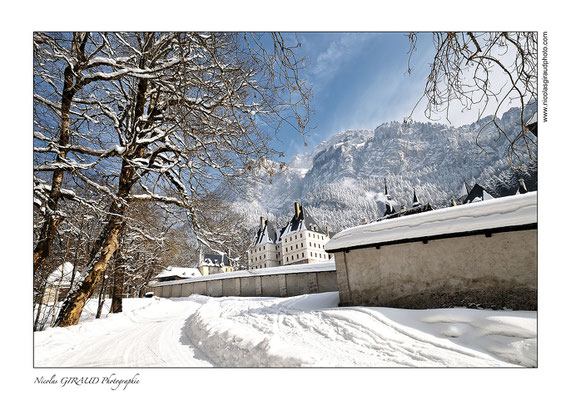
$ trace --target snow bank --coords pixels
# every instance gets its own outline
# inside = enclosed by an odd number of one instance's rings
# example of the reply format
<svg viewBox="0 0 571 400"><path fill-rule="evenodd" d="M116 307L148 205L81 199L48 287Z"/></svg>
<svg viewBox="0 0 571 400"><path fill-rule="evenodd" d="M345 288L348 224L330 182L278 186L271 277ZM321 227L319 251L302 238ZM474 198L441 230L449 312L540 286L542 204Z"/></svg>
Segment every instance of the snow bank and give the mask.
<svg viewBox="0 0 571 400"><path fill-rule="evenodd" d="M200 367L214 366L227 367L537 367L537 312L460 309L407 310L386 308L352 307L338 308L338 292L331 292L285 298L246 298L236 297L214 298L197 295L174 299L125 299L123 313L110 315L102 319L81 322L76 326L49 329L34 333L34 367Z"/></svg>
<svg viewBox="0 0 571 400"><path fill-rule="evenodd" d="M331 367L393 367L397 366L440 367L466 367L537 366L536 312L490 311L461 309L409 310L359 307L337 308L338 292L298 296L286 299L268 298L208 298L187 325L187 333L193 343L217 365L239 367L299 367L308 366ZM195 295L190 299L204 297Z"/></svg>
<svg viewBox="0 0 571 400"><path fill-rule="evenodd" d="M511 196L480 202L442 209L376 222L347 229L335 235L325 246L326 251L331 251L358 246L383 243L405 239L419 238L447 234L457 233L537 223L537 191L518 196Z"/></svg>

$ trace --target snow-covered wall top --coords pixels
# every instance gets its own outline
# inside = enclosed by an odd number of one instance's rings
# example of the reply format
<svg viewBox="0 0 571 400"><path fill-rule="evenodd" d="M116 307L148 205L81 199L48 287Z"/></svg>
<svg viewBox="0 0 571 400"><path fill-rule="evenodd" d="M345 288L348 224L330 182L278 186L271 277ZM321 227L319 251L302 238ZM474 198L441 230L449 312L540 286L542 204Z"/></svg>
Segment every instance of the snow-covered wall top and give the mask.
<svg viewBox="0 0 571 400"><path fill-rule="evenodd" d="M174 281L170 281L150 284L154 287L183 284L183 283L207 281L212 280L227 279L248 277L283 274L289 274L315 272L335 271L336 269L334 260L319 263L303 264L290 265L278 267L265 268L254 270L244 270L210 275Z"/></svg>
<svg viewBox="0 0 571 400"><path fill-rule="evenodd" d="M195 277L196 276L202 276L198 268L192 267L193 268L185 267L169 267L164 270L155 277L155 279L176 276L183 278Z"/></svg>
<svg viewBox="0 0 571 400"><path fill-rule="evenodd" d="M376 222L347 229L336 234L325 246L326 251L331 251L359 246L363 246L403 240L466 232L537 223L537 192L531 192L523 195L517 195L452 207Z"/></svg>

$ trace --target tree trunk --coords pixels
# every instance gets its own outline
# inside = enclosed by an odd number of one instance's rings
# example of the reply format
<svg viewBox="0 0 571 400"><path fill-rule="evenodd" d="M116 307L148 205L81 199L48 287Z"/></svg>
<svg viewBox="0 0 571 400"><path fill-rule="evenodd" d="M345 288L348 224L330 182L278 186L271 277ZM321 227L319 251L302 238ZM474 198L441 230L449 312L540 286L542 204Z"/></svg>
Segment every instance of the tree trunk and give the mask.
<svg viewBox="0 0 571 400"><path fill-rule="evenodd" d="M99 319L101 316L102 311L105 299L106 279L104 275L101 285L100 289L99 294L98 306L96 314L95 319Z"/></svg>
<svg viewBox="0 0 571 400"><path fill-rule="evenodd" d="M46 285L45 283L41 285L39 292L40 297L37 302L38 306L36 317L34 322L33 331L37 331L42 308L43 300L43 299L45 295Z"/></svg>
<svg viewBox="0 0 571 400"><path fill-rule="evenodd" d="M120 232L121 224L111 220L111 227L103 245L100 257L90 271L87 276L78 289L65 300L56 325L62 327L74 325L78 323L81 313L86 302L92 295L96 285L101 279L106 271L109 260L112 256L118 246L117 238ZM117 219L116 215L113 219Z"/></svg>
<svg viewBox="0 0 571 400"><path fill-rule="evenodd" d="M77 291L67 297L58 318L57 325L63 327L77 324L85 303L92 294L96 286L106 271L109 261L119 246L119 238L124 228L124 220L126 201L132 187L139 177L135 175L136 171L130 159L124 158L121 167L117 195L118 200L114 201L110 207L108 223L99 239L101 244L99 258L93 266ZM137 88L134 121L138 121L140 117L144 114L145 96L147 92L148 84L147 79L140 79ZM145 150L144 146L137 146L127 151L135 159L143 156ZM144 67L147 58L143 55L139 66ZM151 35L148 45L152 44L153 36ZM136 128L133 124L133 135L136 135Z"/></svg>
<svg viewBox="0 0 571 400"><path fill-rule="evenodd" d="M109 261L119 246L119 238L124 228L124 217L126 200L132 187L136 180L135 175L135 170L128 160L123 160L119 181L119 186L117 194L118 200L113 202L109 211L109 218L101 236L102 241L98 259L91 268L87 276L78 289L67 297L59 316L56 325L63 327L77 324L85 303L92 295L96 286L104 275L108 265ZM134 157L141 156L138 152ZM144 149L140 149L141 154Z"/></svg>
<svg viewBox="0 0 571 400"><path fill-rule="evenodd" d="M121 248L119 248L117 252L115 268L114 269L114 275L112 296L111 313L118 313L122 312L122 308L123 288L125 280L125 268L123 264L123 260L121 256Z"/></svg>
<svg viewBox="0 0 571 400"><path fill-rule="evenodd" d="M41 231L39 239L34 251L33 259L34 265L34 275L48 257L56 232L64 218L55 214L60 197L64 174L64 170L57 170L53 172L51 188L47 202L48 214ZM61 109L61 125L58 144L63 147L68 146L70 137L70 111L73 97L75 93L73 89L73 82L74 74L69 64L64 71L64 86L62 94ZM57 163L65 160L67 154L67 150L60 150L56 158Z"/></svg>

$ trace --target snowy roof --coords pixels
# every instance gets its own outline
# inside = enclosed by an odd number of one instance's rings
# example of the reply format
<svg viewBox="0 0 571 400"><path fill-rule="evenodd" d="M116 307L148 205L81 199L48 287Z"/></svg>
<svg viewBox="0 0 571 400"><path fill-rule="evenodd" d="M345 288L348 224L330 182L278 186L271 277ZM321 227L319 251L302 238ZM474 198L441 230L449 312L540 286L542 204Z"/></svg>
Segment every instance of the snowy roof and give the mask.
<svg viewBox="0 0 571 400"><path fill-rule="evenodd" d="M518 226L537 223L537 192L531 192L521 195L504 197L487 201L440 209L393 219L387 219L366 225L357 226L344 230L333 237L325 246L326 251L330 251L384 243L407 239L421 238L449 234L467 232L513 226Z"/></svg>
<svg viewBox="0 0 571 400"><path fill-rule="evenodd" d="M472 188L466 197L463 201L464 205L466 203L471 203L479 201L488 200L490 200L494 198L491 194L486 191L483 187L476 183Z"/></svg>
<svg viewBox="0 0 571 400"><path fill-rule="evenodd" d="M227 256L218 254L205 254L201 263L200 262L200 266L208 265L209 266L230 266L230 261Z"/></svg>
<svg viewBox="0 0 571 400"><path fill-rule="evenodd" d="M59 266L49 275L47 279L47 283L51 285L70 285L74 266L70 262L66 262ZM80 272L76 271L75 275L76 279L80 276Z"/></svg>
<svg viewBox="0 0 571 400"><path fill-rule="evenodd" d="M336 271L335 262L332 260L326 262L303 264L299 264L276 267L272 267L253 270L244 270L217 274L202 276L200 277L168 282L155 283L151 286L161 286L191 282L197 282L222 279L228 279L244 277L261 276L281 274L289 274L313 272Z"/></svg>
<svg viewBox="0 0 571 400"><path fill-rule="evenodd" d="M313 231L313 232L325 234L325 231L322 230L308 212L304 210L303 206L299 205L300 210L299 215L294 214L294 215L290 221L280 232L280 238L286 235L294 233L299 232L305 229Z"/></svg>
<svg viewBox="0 0 571 400"><path fill-rule="evenodd" d="M183 278L188 278L198 276L202 276L200 272L197 268L191 267L175 267L169 266L156 276L154 279L160 279L170 277L174 277L172 276Z"/></svg>
<svg viewBox="0 0 571 400"><path fill-rule="evenodd" d="M255 237L253 245L255 246L268 243L272 243L273 244L278 243L278 239L276 231L270 221L264 220L264 224L258 230Z"/></svg>

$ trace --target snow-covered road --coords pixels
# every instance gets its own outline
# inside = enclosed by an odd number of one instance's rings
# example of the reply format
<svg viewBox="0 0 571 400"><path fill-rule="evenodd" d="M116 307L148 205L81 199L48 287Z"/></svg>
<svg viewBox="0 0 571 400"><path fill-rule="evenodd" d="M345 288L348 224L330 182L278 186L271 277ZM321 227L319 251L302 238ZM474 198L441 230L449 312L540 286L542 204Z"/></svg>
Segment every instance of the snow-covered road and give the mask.
<svg viewBox="0 0 571 400"><path fill-rule="evenodd" d="M120 314L112 315L100 320L84 322L74 327L50 329L44 332L35 333L35 366L40 367L197 367L207 367L212 365L204 357L191 343L187 337L185 325L189 316L193 314L199 306L198 302L149 299L128 299L127 304L133 309Z"/></svg>
<svg viewBox="0 0 571 400"><path fill-rule="evenodd" d="M466 367L537 366L536 312L493 311L460 309L408 310L360 307L337 308L338 292L283 298L211 298L195 295L187 298L169 299L129 299L129 310L97 321L84 322L75 327L50 329L35 334L35 366L146 367L202 367L206 366L259 367L339 366L348 367L367 366L384 367L412 366L427 367Z"/></svg>

